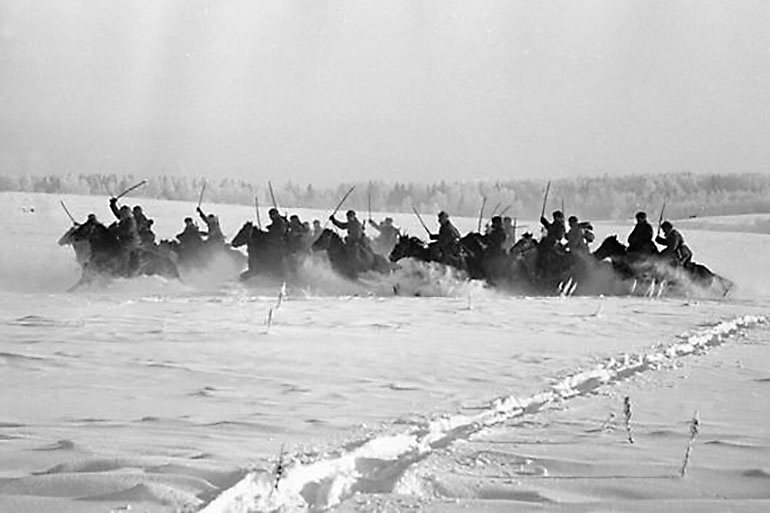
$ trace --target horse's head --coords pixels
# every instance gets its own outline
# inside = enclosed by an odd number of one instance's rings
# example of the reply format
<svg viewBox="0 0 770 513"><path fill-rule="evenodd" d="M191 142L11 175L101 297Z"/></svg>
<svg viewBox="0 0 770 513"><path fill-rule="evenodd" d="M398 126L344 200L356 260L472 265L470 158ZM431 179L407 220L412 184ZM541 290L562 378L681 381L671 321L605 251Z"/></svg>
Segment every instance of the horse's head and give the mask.
<svg viewBox="0 0 770 513"><path fill-rule="evenodd" d="M403 258L411 257L415 256L425 249L425 244L422 240L415 236L409 236L407 233L399 236L396 244L393 248L389 256L390 262L395 262Z"/></svg>
<svg viewBox="0 0 770 513"><path fill-rule="evenodd" d="M248 243L251 237L254 227L252 221L247 221L237 233L233 238L231 242L231 246L236 248L244 245Z"/></svg>
<svg viewBox="0 0 770 513"><path fill-rule="evenodd" d="M399 235L396 243L392 249L389 255L389 259L391 262L395 262L406 256L408 246L409 242L409 235L403 234Z"/></svg>
<svg viewBox="0 0 770 513"><path fill-rule="evenodd" d="M458 241L460 247L464 249L473 256L477 256L483 254L484 250L486 249L487 245L482 234L478 232L469 232Z"/></svg>
<svg viewBox="0 0 770 513"><path fill-rule="evenodd" d="M527 232L519 239L515 242L511 249L511 253L515 255L521 255L526 253L537 248L537 242L534 238L531 233Z"/></svg>
<svg viewBox="0 0 770 513"><path fill-rule="evenodd" d="M77 229L81 226L77 224L73 224L63 235L58 242L59 245L71 245L77 240L76 235Z"/></svg>
<svg viewBox="0 0 770 513"><path fill-rule="evenodd" d="M617 239L617 235L610 235L604 239L604 240L593 254L597 259L602 260L609 257L610 258L627 255L626 254L627 247Z"/></svg>
<svg viewBox="0 0 770 513"><path fill-rule="evenodd" d="M335 247L340 247L344 244L340 236L332 230L326 227L313 243L311 247L312 251L317 251L328 250Z"/></svg>

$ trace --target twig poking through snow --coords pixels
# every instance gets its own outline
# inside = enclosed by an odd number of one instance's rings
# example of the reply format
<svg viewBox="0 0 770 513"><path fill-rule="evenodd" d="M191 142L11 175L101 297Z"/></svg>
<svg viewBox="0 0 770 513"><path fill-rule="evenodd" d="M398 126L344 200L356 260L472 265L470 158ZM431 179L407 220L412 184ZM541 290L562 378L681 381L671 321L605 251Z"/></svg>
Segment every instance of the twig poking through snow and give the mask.
<svg viewBox="0 0 770 513"><path fill-rule="evenodd" d="M626 396L624 400L624 408L625 422L627 434L627 438L629 443L634 443L633 435L631 425L631 420L632 414L630 397Z"/></svg>
<svg viewBox="0 0 770 513"><path fill-rule="evenodd" d="M284 464L283 460L284 456L284 444L282 444L280 449L279 458L276 466L275 475L276 475L274 483L273 490L277 490L279 486L280 481L283 476L284 470Z"/></svg>
<svg viewBox="0 0 770 513"><path fill-rule="evenodd" d="M699 416L699 412L696 410L691 421L690 426L690 436L684 458L683 464L680 473L681 477L684 477L686 473L691 455L695 438L699 432L699 427L700 423Z"/></svg>

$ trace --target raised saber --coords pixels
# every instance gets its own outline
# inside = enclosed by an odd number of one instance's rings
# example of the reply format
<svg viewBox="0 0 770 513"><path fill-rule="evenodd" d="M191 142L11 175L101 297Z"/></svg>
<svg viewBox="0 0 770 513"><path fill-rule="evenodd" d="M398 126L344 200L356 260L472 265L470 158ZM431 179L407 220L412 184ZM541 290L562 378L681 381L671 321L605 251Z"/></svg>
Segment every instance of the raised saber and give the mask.
<svg viewBox="0 0 770 513"><path fill-rule="evenodd" d="M68 209L63 201L63 200L60 199L60 203L63 208L65 212L71 220L73 224L78 224Z"/></svg>
<svg viewBox="0 0 770 513"><path fill-rule="evenodd" d="M412 204L412 209L419 221L422 226L428 234L428 235L432 235L416 208Z"/></svg>
<svg viewBox="0 0 770 513"><path fill-rule="evenodd" d="M541 217L544 217L546 208L547 200L549 193L551 185L551 184L550 180L547 184L546 190L544 196L543 203L541 211Z"/></svg>
<svg viewBox="0 0 770 513"><path fill-rule="evenodd" d="M355 188L355 186L352 186L345 194L339 202L331 215L333 217L339 210Z"/></svg>
<svg viewBox="0 0 770 513"><path fill-rule="evenodd" d="M661 227L663 220L664 213L666 205L666 201L664 200L661 210L659 218L658 228L656 237L660 235Z"/></svg>
<svg viewBox="0 0 770 513"><path fill-rule="evenodd" d="M276 210L278 210L278 206L274 193L272 185L270 181L268 181L269 190L273 206Z"/></svg>
<svg viewBox="0 0 770 513"><path fill-rule="evenodd" d="M197 205L197 209L200 209L204 195L207 183L208 182L204 181L199 197L199 200Z"/></svg>
<svg viewBox="0 0 770 513"><path fill-rule="evenodd" d="M486 196L483 196L482 204L481 207L479 215L477 231L480 233L481 232L481 228L483 217L484 209L486 204L486 200L487 200Z"/></svg>
<svg viewBox="0 0 770 513"><path fill-rule="evenodd" d="M140 187L146 184L147 183L147 179L145 179L140 182L128 188L121 193L115 197L116 200L121 198L127 194Z"/></svg>
<svg viewBox="0 0 770 513"><path fill-rule="evenodd" d="M349 196L353 191L355 188L355 186L352 186L345 194L339 202L330 216L330 217L334 217ZM328 217L326 223L328 223Z"/></svg>
<svg viewBox="0 0 770 513"><path fill-rule="evenodd" d="M261 231L262 228L260 216L258 199L258 195L255 195L254 200L255 198L255 203L256 217L258 225L258 227Z"/></svg>

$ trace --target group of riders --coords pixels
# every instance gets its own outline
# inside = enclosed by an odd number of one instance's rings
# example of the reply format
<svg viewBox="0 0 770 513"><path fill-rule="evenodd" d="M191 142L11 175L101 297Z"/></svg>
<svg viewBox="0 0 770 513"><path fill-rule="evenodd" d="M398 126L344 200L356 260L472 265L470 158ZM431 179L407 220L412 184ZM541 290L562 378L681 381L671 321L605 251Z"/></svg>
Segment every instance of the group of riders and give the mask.
<svg viewBox="0 0 770 513"><path fill-rule="evenodd" d="M191 217L184 218L184 229L172 239L157 242L152 219L147 217L141 206L118 206L118 198L110 198L109 206L115 220L108 226L100 222L94 214L90 214L84 223L75 223L60 241L61 245L88 241L87 251L78 255L78 259L85 269L127 277L143 274L159 260L166 261L165 268L181 265L205 264L214 251L230 251L242 256L227 244L217 216L203 211L199 205L196 210L206 229L202 231ZM574 214L565 221L563 211L555 210L550 220L541 215L542 232L539 241L528 231L517 242L515 222L509 217L493 216L484 230L463 237L444 210L438 213L438 231L434 234L422 223L429 235L429 241L424 243L425 259L468 271L468 261L471 255L479 261L511 260L536 248L533 271L534 277L547 277L565 261L575 261L591 253L590 246L595 240L592 223L579 220ZM396 255L395 247L408 238L387 216L381 223L369 218L368 225L379 234L372 240L365 233L366 224L359 220L354 210L347 210L344 220L338 220L334 213L328 219L337 228L346 232L343 248L351 260L370 261L372 256L389 257L393 261L410 254ZM675 267L686 267L691 263L692 253L678 230L668 221L660 222L657 236L645 212L637 212L635 226L628 236L627 256L630 261L641 260L653 256ZM269 221L264 231L248 222L249 239L258 232L264 235L261 242L282 258L309 253L326 229L319 220L304 222L296 215L287 216L274 207L268 211ZM259 273L259 262L249 254L247 277ZM470 275L489 279L483 270ZM367 270L366 266L355 269Z"/></svg>

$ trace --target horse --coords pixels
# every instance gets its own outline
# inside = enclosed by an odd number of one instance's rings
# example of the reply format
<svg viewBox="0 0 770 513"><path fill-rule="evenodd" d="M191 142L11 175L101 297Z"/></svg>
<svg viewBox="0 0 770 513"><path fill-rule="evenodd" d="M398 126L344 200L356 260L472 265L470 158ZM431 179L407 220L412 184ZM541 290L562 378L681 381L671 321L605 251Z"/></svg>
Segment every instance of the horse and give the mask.
<svg viewBox="0 0 770 513"><path fill-rule="evenodd" d="M125 251L116 236L101 224L86 224L72 226L59 240L59 245L72 245L76 253L76 258L82 269L82 275L77 284L69 290L73 290L84 284L91 282L98 276L115 277L132 277L140 275L157 275L169 278L180 279L178 270L173 260L162 254L154 248L139 247L129 251Z"/></svg>
<svg viewBox="0 0 770 513"><path fill-rule="evenodd" d="M406 234L400 235L395 246L388 257L392 263L404 258L412 258L425 262L434 262L449 266L466 273L469 278L488 281L492 285L512 284L522 279L522 271L519 263L512 253L504 251L492 251L482 235L476 232L471 232L460 239L453 254L442 254L435 245L429 244L417 237Z"/></svg>
<svg viewBox="0 0 770 513"><path fill-rule="evenodd" d="M431 257L431 253L426 243L416 236L410 236L407 234L401 234L398 238L396 243L388 257L391 262L395 263L404 258L413 258L420 261L427 262L433 261Z"/></svg>
<svg viewBox="0 0 770 513"><path fill-rule="evenodd" d="M715 273L703 264L691 262L682 266L674 264L668 259L657 254L649 255L643 255L628 253L627 246L618 240L616 235L611 235L606 238L592 255L598 260L610 259L614 269L621 277L643 283L656 282L660 283L665 282L669 284L669 289L676 293L681 293L684 286L689 282L700 288L722 296L728 295L734 286L732 281Z"/></svg>
<svg viewBox="0 0 770 513"><path fill-rule="evenodd" d="M282 239L276 239L268 232L255 227L251 221L247 221L232 239L231 246L237 248L246 245L247 249L247 270L240 274L240 279L244 281L261 274L267 274L280 278L285 278L289 271L290 267L288 263L284 244Z"/></svg>
<svg viewBox="0 0 770 513"><path fill-rule="evenodd" d="M412 258L425 262L434 262L446 265L467 273L473 279L483 279L483 273L481 265L481 257L484 247L477 238L478 234L468 234L457 243L454 251L450 253L440 251L435 244L428 244L417 237L403 234L398 239L388 258L394 263L403 258Z"/></svg>
<svg viewBox="0 0 770 513"><path fill-rule="evenodd" d="M312 251L326 251L333 268L342 275L352 279L357 278L359 274L370 271L385 273L390 272L394 267L382 256L374 252L364 244L346 244L339 235L330 229L325 228L311 246Z"/></svg>

